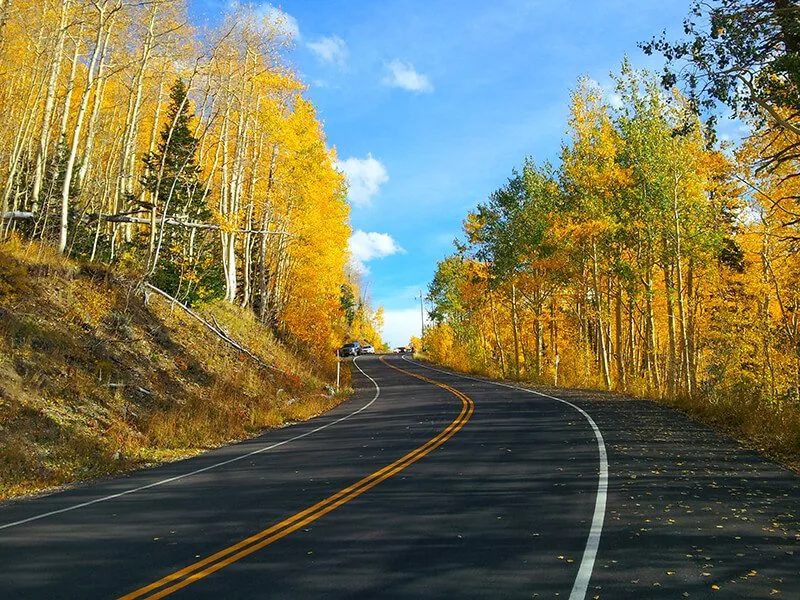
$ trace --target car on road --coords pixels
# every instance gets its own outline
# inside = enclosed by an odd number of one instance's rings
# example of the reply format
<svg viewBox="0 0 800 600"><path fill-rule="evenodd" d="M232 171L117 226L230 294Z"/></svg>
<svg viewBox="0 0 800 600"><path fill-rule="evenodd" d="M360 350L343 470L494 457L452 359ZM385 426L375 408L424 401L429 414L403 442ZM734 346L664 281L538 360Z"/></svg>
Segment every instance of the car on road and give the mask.
<svg viewBox="0 0 800 600"><path fill-rule="evenodd" d="M372 345L366 344L368 345L363 345L361 349L361 354L375 354L375 349Z"/></svg>
<svg viewBox="0 0 800 600"><path fill-rule="evenodd" d="M362 351L361 346L359 342L351 342L342 346L339 350L339 355L343 357L351 356L355 357L360 355Z"/></svg>

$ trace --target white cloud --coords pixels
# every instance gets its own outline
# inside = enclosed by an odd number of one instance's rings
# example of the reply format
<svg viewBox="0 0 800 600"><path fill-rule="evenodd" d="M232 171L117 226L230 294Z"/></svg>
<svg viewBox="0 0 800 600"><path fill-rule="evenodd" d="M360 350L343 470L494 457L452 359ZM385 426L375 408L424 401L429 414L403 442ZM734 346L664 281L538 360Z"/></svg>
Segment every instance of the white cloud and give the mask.
<svg viewBox="0 0 800 600"><path fill-rule="evenodd" d="M299 24L296 18L279 8L267 3L255 5L254 11L256 18L260 21L265 21L276 28L288 37L295 40L300 39L300 33ZM232 2L233 7L239 6L239 2Z"/></svg>
<svg viewBox="0 0 800 600"><path fill-rule="evenodd" d="M316 41L309 42L305 45L323 62L344 66L348 53L347 45L344 40L337 36L331 36L329 37L323 37Z"/></svg>
<svg viewBox="0 0 800 600"><path fill-rule="evenodd" d="M348 186L348 198L354 206L366 206L370 204L372 197L378 193L380 186L389 180L388 173L384 165L369 153L365 159L351 158L338 162L337 166L347 178Z"/></svg>
<svg viewBox="0 0 800 600"><path fill-rule="evenodd" d="M351 256L350 263L351 268L364 276L370 272L365 263L375 259L379 259L399 253L404 253L405 251L389 234L374 232L366 232L362 230L356 230L351 236L348 242L348 245Z"/></svg>
<svg viewBox="0 0 800 600"><path fill-rule="evenodd" d="M613 82L608 82L607 84L603 84L593 78L588 78L587 83L590 89L594 89L601 94L603 98L610 107L614 109L619 110L624 107L624 102L622 96L616 92Z"/></svg>
<svg viewBox="0 0 800 600"><path fill-rule="evenodd" d="M587 88L592 89L602 92L604 88L602 84L597 80L591 77L587 77L586 80Z"/></svg>
<svg viewBox="0 0 800 600"><path fill-rule="evenodd" d="M386 65L390 73L383 81L387 85L404 89L415 92L433 92L434 88L429 78L425 75L418 73L411 63L395 59Z"/></svg>
<svg viewBox="0 0 800 600"><path fill-rule="evenodd" d="M411 308L384 311L384 325L382 329L382 339L392 347L404 346L409 343L411 336L420 337L421 329L421 318L419 305L415 307ZM425 312L425 323L426 327L431 324Z"/></svg>
<svg viewBox="0 0 800 600"><path fill-rule="evenodd" d="M355 258L351 254L348 264L351 273L354 273L362 277L366 277L371 273L371 269L367 265Z"/></svg>
<svg viewBox="0 0 800 600"><path fill-rule="evenodd" d="M607 99L610 106L614 109L619 110L624 107L624 102L621 95L617 93L607 93Z"/></svg>

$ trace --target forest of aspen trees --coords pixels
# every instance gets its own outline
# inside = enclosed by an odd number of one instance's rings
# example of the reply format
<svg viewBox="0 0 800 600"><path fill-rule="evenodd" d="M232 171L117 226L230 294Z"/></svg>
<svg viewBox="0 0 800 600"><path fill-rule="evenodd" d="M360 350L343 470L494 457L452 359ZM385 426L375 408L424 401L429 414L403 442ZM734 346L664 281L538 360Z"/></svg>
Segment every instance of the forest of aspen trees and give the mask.
<svg viewBox="0 0 800 600"><path fill-rule="evenodd" d="M580 79L571 95L567 132L558 167L529 158L501 186L467 215L453 254L440 262L428 294L433 323L424 335L425 352L434 360L460 370L551 385L608 389L672 401L727 406L723 418L740 418L733 414L760 411L778 417L770 423L793 422L785 431L759 431L764 436L789 436L787 447L800 450L800 253L800 180L798 111L783 104L768 105L781 120L741 112L751 130L740 144L717 142L698 116L698 106L656 75L632 68L626 59L614 77L616 89L603 89L589 78Z"/></svg>
<svg viewBox="0 0 800 600"><path fill-rule="evenodd" d="M220 298L253 311L263 322L319 353L340 343L354 322L371 337L377 336L375 314L360 300L358 286L347 277L347 241L350 231L346 187L303 86L285 59L291 43L280 21L259 19L251 7L238 5L212 29L197 29L190 24L185 0L0 0L0 195L0 241L12 237L57 247L61 254L80 260L99 262L128 277L147 281L189 304Z"/></svg>

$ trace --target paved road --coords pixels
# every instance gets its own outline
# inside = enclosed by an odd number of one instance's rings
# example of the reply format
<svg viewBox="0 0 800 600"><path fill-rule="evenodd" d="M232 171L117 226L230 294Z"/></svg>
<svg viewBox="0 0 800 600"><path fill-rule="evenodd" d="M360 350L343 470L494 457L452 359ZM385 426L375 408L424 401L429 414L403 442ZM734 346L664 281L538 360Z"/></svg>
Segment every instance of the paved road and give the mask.
<svg viewBox="0 0 800 600"><path fill-rule="evenodd" d="M564 391L558 399L431 370L396 357L361 357L354 372L358 390L351 400L320 418L174 464L36 499L0 505L0 598L455 598L706 598L800 598L798 527L800 478L656 404ZM603 448L608 456L607 474L602 460Z"/></svg>

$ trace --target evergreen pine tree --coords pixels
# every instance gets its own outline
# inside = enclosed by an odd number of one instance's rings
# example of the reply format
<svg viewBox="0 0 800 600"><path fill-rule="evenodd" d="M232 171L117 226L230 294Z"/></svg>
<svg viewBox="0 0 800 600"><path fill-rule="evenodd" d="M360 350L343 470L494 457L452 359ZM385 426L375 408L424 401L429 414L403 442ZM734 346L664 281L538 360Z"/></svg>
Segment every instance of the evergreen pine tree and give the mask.
<svg viewBox="0 0 800 600"><path fill-rule="evenodd" d="M187 95L189 91L179 77L170 89L170 103L156 152L145 155L143 159L146 168L142 183L154 205L159 219L164 216L192 222L201 222L210 219L211 213L203 197L200 168L195 155L200 141L193 135L191 125L194 118ZM224 287L219 262L213 259L215 246L219 244L217 237L209 232L180 226L167 226L166 231L158 231L158 244L150 265L150 277L155 285L191 304L196 301L220 296Z"/></svg>
<svg viewBox="0 0 800 600"><path fill-rule="evenodd" d="M211 215L202 200L202 192L199 185L201 173L195 155L200 141L192 134L190 124L194 118L187 95L188 89L179 77L170 89L170 104L168 108L166 121L160 135L161 140L156 152L145 155L144 160L146 171L142 183L156 201L157 206L169 216L184 216L190 219L202 219Z"/></svg>

